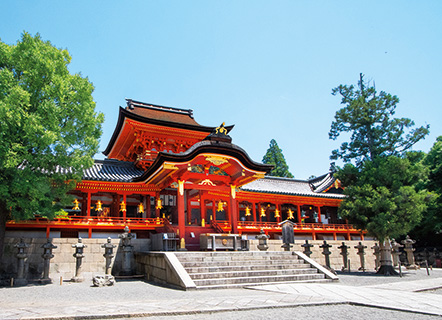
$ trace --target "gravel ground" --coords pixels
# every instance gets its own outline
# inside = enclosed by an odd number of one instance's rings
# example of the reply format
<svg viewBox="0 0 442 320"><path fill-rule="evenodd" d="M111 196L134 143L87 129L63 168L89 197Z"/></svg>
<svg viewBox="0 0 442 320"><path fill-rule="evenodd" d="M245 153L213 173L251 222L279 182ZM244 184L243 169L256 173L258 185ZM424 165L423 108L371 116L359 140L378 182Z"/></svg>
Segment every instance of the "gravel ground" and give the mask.
<svg viewBox="0 0 442 320"><path fill-rule="evenodd" d="M440 317L406 312L388 310L376 308L364 307L349 305L328 305L326 306L303 306L292 308L283 308L265 309L245 311L212 313L208 314L201 314L174 316L168 316L141 318L136 319L157 320L164 320L168 319L175 320L182 320L186 319L199 320L203 320L207 319L214 320L235 320L239 319L244 320L291 319L313 319L318 320L349 319L368 320L381 319L386 320L390 319L399 320L432 320L441 319Z"/></svg>

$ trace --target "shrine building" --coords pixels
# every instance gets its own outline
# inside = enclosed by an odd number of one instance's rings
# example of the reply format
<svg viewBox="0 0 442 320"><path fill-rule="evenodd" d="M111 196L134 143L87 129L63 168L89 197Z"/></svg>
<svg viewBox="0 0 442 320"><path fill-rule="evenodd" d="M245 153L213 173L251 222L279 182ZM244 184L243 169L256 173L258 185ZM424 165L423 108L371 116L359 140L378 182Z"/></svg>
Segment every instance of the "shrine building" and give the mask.
<svg viewBox="0 0 442 320"><path fill-rule="evenodd" d="M119 118L114 132L104 154L107 158L103 160L96 160L92 168L84 170L83 179L72 192L75 199L73 205L65 210L68 214L51 220L39 217L27 221L6 223L8 232L26 231L35 235L40 232L44 237L106 237L110 234L120 233L126 225L139 238L150 238L153 233L175 233L179 239L183 239L188 250L199 250L199 234L219 233L239 234L243 237L254 238L263 229L273 240L281 237L280 221L291 220L294 224L295 239L330 240L364 240L363 234L338 216L337 209L344 196L339 181L333 177L333 171L309 180L272 177L267 175L273 166L256 162L250 158L246 151L232 143L229 133L234 126L209 127L198 124L193 117L193 111L144 103L127 99L127 107L119 109Z"/></svg>

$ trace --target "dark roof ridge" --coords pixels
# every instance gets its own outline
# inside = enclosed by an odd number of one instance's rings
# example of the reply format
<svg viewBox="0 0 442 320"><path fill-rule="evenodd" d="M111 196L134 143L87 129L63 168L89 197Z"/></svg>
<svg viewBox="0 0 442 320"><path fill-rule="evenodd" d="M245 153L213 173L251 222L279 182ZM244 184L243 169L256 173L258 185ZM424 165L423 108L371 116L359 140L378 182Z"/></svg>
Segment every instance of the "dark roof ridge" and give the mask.
<svg viewBox="0 0 442 320"><path fill-rule="evenodd" d="M132 111L133 107L132 104L143 108L161 111L189 115L193 120L193 110L191 109L185 109L179 108L160 105L142 102L131 99L126 98L128 108Z"/></svg>

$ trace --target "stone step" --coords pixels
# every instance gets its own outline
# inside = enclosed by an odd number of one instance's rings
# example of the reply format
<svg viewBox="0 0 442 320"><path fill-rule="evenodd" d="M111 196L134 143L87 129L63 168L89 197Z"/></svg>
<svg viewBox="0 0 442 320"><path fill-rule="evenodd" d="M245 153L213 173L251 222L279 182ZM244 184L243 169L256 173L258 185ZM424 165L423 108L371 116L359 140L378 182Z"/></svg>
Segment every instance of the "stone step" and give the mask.
<svg viewBox="0 0 442 320"><path fill-rule="evenodd" d="M218 252L200 252L202 253L194 252L190 252L188 253L180 253L176 254L177 258L181 261L206 261L208 260L212 261L235 260L242 260L247 259L248 261L255 260L298 260L298 258L291 254L287 254L281 253L277 254L267 253L239 252L228 252L224 253Z"/></svg>
<svg viewBox="0 0 442 320"><path fill-rule="evenodd" d="M200 267L223 266L241 266L248 265L246 266L255 265L286 265L290 266L295 265L309 265L304 262L297 260L264 260L250 261L246 260L237 260L233 261L229 260L219 261L180 261L184 268L195 267Z"/></svg>
<svg viewBox="0 0 442 320"><path fill-rule="evenodd" d="M310 267L310 265L305 263L301 264L276 264L270 265L266 264L256 265L249 265L245 264L233 266L221 266L217 265L209 266L203 266L187 267L185 268L188 273L199 273L222 272L236 271L257 270L269 270L292 269L305 269Z"/></svg>
<svg viewBox="0 0 442 320"><path fill-rule="evenodd" d="M245 285L252 284L260 284L272 282L279 282L300 281L315 280L324 279L324 274L315 273L313 274L305 274L283 275L262 276L246 277L234 277L228 278L206 279L201 279L193 280L198 289L200 286L213 286L231 284L241 284Z"/></svg>
<svg viewBox="0 0 442 320"><path fill-rule="evenodd" d="M312 268L305 268L303 269L292 269L270 270L258 270L240 271L220 272L198 273L189 273L190 277L194 280L205 279L232 278L257 277L265 277L263 276L271 277L279 275L301 275L318 274L317 270Z"/></svg>

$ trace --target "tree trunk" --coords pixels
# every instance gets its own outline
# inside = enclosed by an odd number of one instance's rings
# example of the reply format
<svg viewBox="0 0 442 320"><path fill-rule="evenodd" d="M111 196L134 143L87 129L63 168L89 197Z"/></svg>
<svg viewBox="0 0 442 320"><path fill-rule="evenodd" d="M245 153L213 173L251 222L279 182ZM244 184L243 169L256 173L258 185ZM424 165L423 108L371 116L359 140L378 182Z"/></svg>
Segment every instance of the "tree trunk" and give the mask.
<svg viewBox="0 0 442 320"><path fill-rule="evenodd" d="M378 271L377 270L377 274L389 276L391 275L395 275L395 276L399 275L395 270L393 266L391 251L391 247L389 239L388 238L383 241L379 243L380 249L380 267Z"/></svg>

